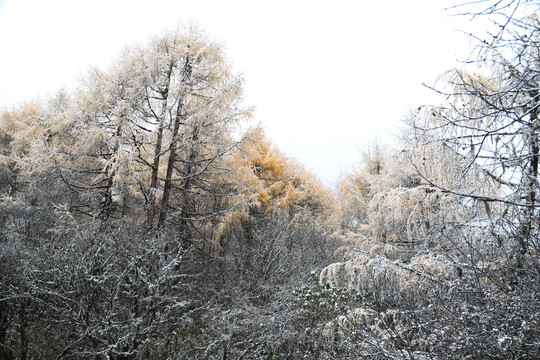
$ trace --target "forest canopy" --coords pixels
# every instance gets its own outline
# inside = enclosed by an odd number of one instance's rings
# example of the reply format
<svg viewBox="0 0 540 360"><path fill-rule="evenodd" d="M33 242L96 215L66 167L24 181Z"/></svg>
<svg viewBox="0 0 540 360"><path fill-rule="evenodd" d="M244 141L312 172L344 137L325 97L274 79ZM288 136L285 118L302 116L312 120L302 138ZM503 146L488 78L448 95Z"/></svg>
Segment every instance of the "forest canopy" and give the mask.
<svg viewBox="0 0 540 360"><path fill-rule="evenodd" d="M298 162L288 157L266 136L263 127L253 125L254 111L243 103L243 79L232 70L222 48L192 28L163 34L142 46L129 47L109 69L91 69L74 92L63 91L46 100L29 102L0 113L0 359L145 359L149 358L224 359L464 359L536 359L540 357L540 203L539 184L540 142L539 43L540 25L536 5L511 0L474 2L453 8L464 14L490 18L498 31L474 35L479 41L471 61L442 75L433 90L442 95L443 103L415 108L407 117L395 148L377 142L364 151L357 165L330 190Z"/></svg>

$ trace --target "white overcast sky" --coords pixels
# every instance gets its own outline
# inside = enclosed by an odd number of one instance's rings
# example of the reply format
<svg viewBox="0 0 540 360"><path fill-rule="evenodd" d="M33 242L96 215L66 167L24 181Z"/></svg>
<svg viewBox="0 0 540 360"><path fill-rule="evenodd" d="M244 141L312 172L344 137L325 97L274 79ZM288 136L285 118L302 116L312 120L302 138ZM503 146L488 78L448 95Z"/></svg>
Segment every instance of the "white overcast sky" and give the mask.
<svg viewBox="0 0 540 360"><path fill-rule="evenodd" d="M45 98L61 87L71 89L89 68L94 65L105 68L114 61L123 47L134 43L145 44L152 36L192 21L205 30L209 38L224 45L226 54L234 69L245 77L245 102L256 107L254 121L262 123L268 135L283 152L302 163L316 174L327 184L332 184L341 173L347 172L360 157L360 150L377 138L391 143L388 133L397 127L409 108L436 101L433 94L422 86L422 82L433 83L438 75L456 65L456 59L462 59L469 53L469 40L457 30L467 26L467 20L450 16L442 9L450 4L447 0L327 1L274 0L270 1L199 0L151 1L125 0L0 0L0 109L9 109L14 105L40 97Z"/></svg>

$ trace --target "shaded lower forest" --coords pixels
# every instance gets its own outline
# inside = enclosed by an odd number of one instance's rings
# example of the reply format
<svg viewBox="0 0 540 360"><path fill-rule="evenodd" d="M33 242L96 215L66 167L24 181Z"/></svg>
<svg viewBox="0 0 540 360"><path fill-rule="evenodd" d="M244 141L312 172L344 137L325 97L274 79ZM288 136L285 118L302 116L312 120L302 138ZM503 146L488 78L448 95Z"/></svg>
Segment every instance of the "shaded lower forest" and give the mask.
<svg viewBox="0 0 540 360"><path fill-rule="evenodd" d="M141 47L128 48L111 69L90 71L77 90L1 112L0 123L0 359L497 359L536 359L540 357L540 201L539 196L540 134L540 25L536 11L523 18L507 15L524 5L516 1L496 2L478 15L492 16L501 29L478 44L475 60L443 75L436 89L445 101L440 105L418 107L407 116L396 147L375 144L363 153L357 167L341 177L332 191L320 183L315 176L280 152L257 126L243 132L253 113L242 105L242 79L231 72L221 48L193 30L166 34Z"/></svg>

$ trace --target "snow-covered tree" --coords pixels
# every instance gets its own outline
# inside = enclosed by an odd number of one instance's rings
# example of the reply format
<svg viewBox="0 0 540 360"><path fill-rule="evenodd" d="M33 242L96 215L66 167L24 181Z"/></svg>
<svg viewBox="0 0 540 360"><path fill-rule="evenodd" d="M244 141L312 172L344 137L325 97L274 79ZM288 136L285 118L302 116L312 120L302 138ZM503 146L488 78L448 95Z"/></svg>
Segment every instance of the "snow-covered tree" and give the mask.
<svg viewBox="0 0 540 360"><path fill-rule="evenodd" d="M78 97L86 120L95 124L108 136L102 152L104 171L107 177L108 203L122 202L122 196L132 195L141 198L148 210L147 221L151 228L157 220L161 225L168 219L185 228L195 224L198 219L211 217L214 210L201 205L212 201L212 197L224 196L215 192L211 180L218 173L227 172L220 166L220 160L230 152L235 143L230 135L234 127L241 119L249 116L249 110L241 108L242 79L232 73L219 45L211 43L194 30L190 29L185 33L168 33L154 40L146 48L131 48L126 50L116 66L107 72L95 70L90 74L86 83L86 90Z"/></svg>

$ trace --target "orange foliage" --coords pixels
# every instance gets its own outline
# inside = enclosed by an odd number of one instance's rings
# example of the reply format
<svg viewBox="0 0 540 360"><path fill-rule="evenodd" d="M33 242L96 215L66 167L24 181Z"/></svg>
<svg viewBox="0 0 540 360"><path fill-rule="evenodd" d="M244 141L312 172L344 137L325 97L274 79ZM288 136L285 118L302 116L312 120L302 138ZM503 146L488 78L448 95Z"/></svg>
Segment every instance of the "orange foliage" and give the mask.
<svg viewBox="0 0 540 360"><path fill-rule="evenodd" d="M234 178L229 181L236 184L238 196L231 201L241 205L233 211L228 213L223 220L223 226L228 227L234 224L262 215L267 216L275 216L287 211L293 215L303 210L309 211L313 216L324 217L331 213L331 209L334 205L334 200L331 192L318 181L315 176L307 171L300 165L290 160L274 147L270 140L266 138L262 129L258 127L245 134L242 142L232 156L231 162L235 170L232 174Z"/></svg>

